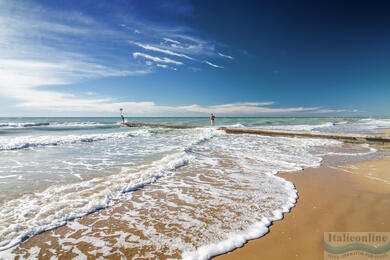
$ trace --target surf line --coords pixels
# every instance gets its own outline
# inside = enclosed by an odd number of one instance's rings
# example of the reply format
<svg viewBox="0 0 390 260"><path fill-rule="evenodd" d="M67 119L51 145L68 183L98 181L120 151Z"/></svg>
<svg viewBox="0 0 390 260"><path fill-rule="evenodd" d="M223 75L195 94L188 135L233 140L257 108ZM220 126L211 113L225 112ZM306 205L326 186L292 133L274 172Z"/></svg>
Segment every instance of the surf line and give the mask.
<svg viewBox="0 0 390 260"><path fill-rule="evenodd" d="M369 135L355 134L343 134L325 133L313 132L291 131L267 130L250 129L236 128L232 128L220 127L216 130L223 130L228 133L239 134L254 134L270 136L280 136L299 137L322 138L335 139L346 142L359 143L390 143L390 136ZM121 124L130 127L150 127L154 128L158 127L165 128L183 129L204 128L209 128L209 126L192 126L180 125L160 124L156 124L136 122L126 122Z"/></svg>

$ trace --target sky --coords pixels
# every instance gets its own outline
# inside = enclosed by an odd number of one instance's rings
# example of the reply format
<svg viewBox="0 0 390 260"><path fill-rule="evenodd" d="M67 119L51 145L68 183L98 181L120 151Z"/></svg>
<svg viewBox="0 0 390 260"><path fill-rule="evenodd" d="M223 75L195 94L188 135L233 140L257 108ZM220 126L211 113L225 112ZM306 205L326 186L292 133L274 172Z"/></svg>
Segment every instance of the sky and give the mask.
<svg viewBox="0 0 390 260"><path fill-rule="evenodd" d="M170 1L156 0L35 0L0 0L0 116L117 116L122 107L126 116L207 116L212 112L219 116L390 116L390 3L386 1L289 1L270 1L174 0Z"/></svg>

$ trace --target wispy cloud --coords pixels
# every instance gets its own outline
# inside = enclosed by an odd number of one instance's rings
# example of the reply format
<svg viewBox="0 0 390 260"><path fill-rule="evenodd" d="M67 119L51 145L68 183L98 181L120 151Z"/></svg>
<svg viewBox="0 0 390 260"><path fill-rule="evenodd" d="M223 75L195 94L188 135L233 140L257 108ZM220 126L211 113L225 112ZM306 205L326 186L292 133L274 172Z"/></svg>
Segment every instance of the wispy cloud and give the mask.
<svg viewBox="0 0 390 260"><path fill-rule="evenodd" d="M99 98L94 96L93 98L80 98L73 94L50 90L42 90L42 86L64 85L76 80L93 78L97 75L102 76L135 75L141 75L149 72L147 71L121 71L112 70L101 65L90 63L76 63L72 62L57 64L59 63L40 62L36 61L0 60L0 95L4 95L18 101L16 107L27 109L49 111L61 113L68 112L86 113L111 115L117 113L119 107L124 108L127 116L174 116L181 115L186 116L203 115L207 115L212 112L220 116L249 115L264 115L301 113L310 112L314 113L339 112L342 110L327 110L316 107L292 107L282 108L274 107L275 103L271 101L267 102L247 102L223 104L211 106L203 106L195 104L187 106L161 106L152 101L130 102L119 102L114 98ZM74 67L81 68L76 76L73 72ZM167 64L156 64L160 67L168 68ZM9 82L13 82L10 88ZM88 92L88 95L95 93ZM20 71L25 71L21 75Z"/></svg>
<svg viewBox="0 0 390 260"><path fill-rule="evenodd" d="M76 107L82 111L89 107L93 107L93 104L105 102L111 102L113 98L97 99L91 99L79 98L73 94L51 90L41 90L45 86L55 86L69 84L80 80L100 77L121 76L142 75L150 72L145 70L135 71L117 71L98 64L82 62L76 62L64 61L60 63L56 63L28 60L10 60L0 59L0 95L10 98L17 101L16 107L23 108L40 108L50 110L55 109L67 111L68 110L73 111Z"/></svg>
<svg viewBox="0 0 390 260"><path fill-rule="evenodd" d="M260 115L302 113L309 112L318 113L337 112L342 111L312 107L298 107L276 108L274 102L252 102L234 103L206 106L195 104L187 106L163 106L149 100L137 102L118 101L115 95L101 98L98 90L87 88L91 91L72 89L64 90L63 85L69 85L88 80L109 77L120 77L144 75L158 70L154 67L176 70L173 65L188 65L187 70L199 71L198 65L204 63L215 68L224 68L207 60L220 56L229 59L229 55L218 53L214 41L197 36L191 29L185 27L142 23L133 17L127 16L120 21L115 20L115 27L106 23L105 19L99 20L77 11L55 10L27 2L20 4L14 1L0 0L0 96L11 101L14 106L23 110L89 113L111 115L118 112L118 107L123 107L128 115L139 116L180 115L206 115L212 112L222 115ZM153 52L178 57L174 59L155 56ZM128 52L140 62L129 57ZM130 46L129 41L138 44ZM145 51L139 53L139 47Z"/></svg>
<svg viewBox="0 0 390 260"><path fill-rule="evenodd" d="M354 112L352 111L348 111L344 109L322 109L315 112L317 113L321 113L319 114L328 113L337 113L350 112Z"/></svg>
<svg viewBox="0 0 390 260"><path fill-rule="evenodd" d="M138 52L134 52L133 55L134 58L141 57L145 57L143 58L148 59L157 62L166 63L170 63L178 65L182 65L183 63L179 61L174 60L164 57L162 58L153 56L143 53Z"/></svg>
<svg viewBox="0 0 390 260"><path fill-rule="evenodd" d="M212 63L206 60L204 60L203 63L205 63L213 67L218 68L225 68L222 66L220 66Z"/></svg>
<svg viewBox="0 0 390 260"><path fill-rule="evenodd" d="M219 52L218 51L218 55L222 57L230 59L235 59L233 57L225 54L223 54Z"/></svg>
<svg viewBox="0 0 390 260"><path fill-rule="evenodd" d="M241 103L236 103L226 104L211 106L200 106L195 104L190 106L185 106L181 108L192 112L207 113L218 113L224 115L250 115L273 114L288 113L308 111L313 111L318 110L318 107L303 107L281 108L271 108L266 106L274 104L274 102L245 102Z"/></svg>
<svg viewBox="0 0 390 260"><path fill-rule="evenodd" d="M179 57L184 58L191 60L195 60L193 58L181 53L174 52L170 50L160 48L147 44L143 44L135 42L134 43L134 44L146 50L155 51L155 52L159 52L170 55Z"/></svg>
<svg viewBox="0 0 390 260"><path fill-rule="evenodd" d="M152 102L117 102L115 97L107 97L99 98L94 89L88 92L83 92L70 88L66 91L59 86L70 85L87 80L109 77L119 77L143 75L156 71L153 66L166 69L178 70L168 65L184 65L183 58L190 63L198 62L208 57L216 56L215 44L210 40L204 39L194 34L192 29L181 25L177 26L150 23L146 20L141 21L132 15L121 16L114 14L112 21L91 16L75 9L69 10L55 9L36 2L25 1L21 4L10 0L0 0L0 96L12 101L15 107L29 109L37 109L53 111L89 111L110 113L116 111L118 106L123 106L143 114L160 114L165 112L176 113L193 113L181 108L157 105ZM128 57L129 48L134 58L145 59L142 63ZM153 53L169 55L178 59L153 55ZM134 48L143 48L143 53ZM136 45L129 47L129 41Z"/></svg>
<svg viewBox="0 0 390 260"><path fill-rule="evenodd" d="M138 102L118 102L114 99L105 98L101 99L83 99L77 98L71 95L64 95L63 93L43 92L38 93L44 96L45 101L30 99L17 105L25 108L65 112L78 112L103 114L107 114L111 115L117 113L119 107L123 108L127 116L206 116L211 113L215 113L219 116L250 116L273 115L288 115L309 112L316 114L321 112L318 107L300 107L272 108L267 106L275 102L260 102L256 103L250 102L224 104L211 106L202 106L195 104L188 106L164 106L158 105L154 102L150 101Z"/></svg>
<svg viewBox="0 0 390 260"><path fill-rule="evenodd" d="M168 65L162 64L156 64L157 67L168 68Z"/></svg>
<svg viewBox="0 0 390 260"><path fill-rule="evenodd" d="M169 38L163 38L164 41L169 42L176 44L181 44L179 41L173 40Z"/></svg>

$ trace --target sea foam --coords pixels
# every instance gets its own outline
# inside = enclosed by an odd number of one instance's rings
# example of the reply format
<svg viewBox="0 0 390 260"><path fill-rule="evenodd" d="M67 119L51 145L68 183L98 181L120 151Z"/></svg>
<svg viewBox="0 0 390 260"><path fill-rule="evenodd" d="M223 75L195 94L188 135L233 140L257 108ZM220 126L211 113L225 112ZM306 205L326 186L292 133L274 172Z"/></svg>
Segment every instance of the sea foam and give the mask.
<svg viewBox="0 0 390 260"><path fill-rule="evenodd" d="M61 250L68 250L80 243L85 243L92 248L87 254L101 254L105 257L109 257L108 247L119 254L121 246L131 247L134 252L143 252L146 247L149 251L141 257L155 258L164 253L167 257L178 252L185 259L206 259L241 246L248 240L260 237L268 232L268 228L272 221L283 218L283 214L293 207L297 199L297 192L293 184L275 175L281 171L295 171L307 167L315 167L321 165L322 157L311 152L314 147L340 147L341 143L334 140L303 138L272 137L242 134L234 135L210 128L205 129L171 130L149 130L152 135L141 141L152 147L167 146L169 140L175 139L182 145L177 149L170 149L161 157L129 167L122 166L117 173L105 176L101 176L65 185L55 185L34 194L27 194L17 199L6 202L0 209L0 244L2 251L18 244L23 239L34 235L42 231L68 223L66 227L73 231L68 234L55 234ZM94 221L105 221L105 223L122 223L121 229L104 232L98 229L89 228L76 218L83 216L99 209L104 209L93 215ZM81 250L74 253L80 257L87 257ZM0 253L0 255L10 254L12 248ZM73 237L77 232L82 234L79 238ZM54 253L61 253L51 247ZM119 214L115 209L123 209ZM113 236L108 241L105 236Z"/></svg>
<svg viewBox="0 0 390 260"><path fill-rule="evenodd" d="M32 129L36 129L57 130L55 129L62 130L71 130L82 129L103 128L110 128L119 127L121 123L104 123L89 121L82 121L78 122L72 121L68 122L60 121L57 122L55 121L53 122L0 122L0 130L11 130Z"/></svg>
<svg viewBox="0 0 390 260"><path fill-rule="evenodd" d="M119 138L139 136L146 135L151 135L151 132L148 130L137 130L139 131L123 132L100 134L91 134L73 135L53 136L49 135L35 136L21 136L9 138L10 137L0 137L0 150L11 150L24 149L33 147L50 146L54 146L66 144L81 143L93 142L98 141L109 139L115 139Z"/></svg>
<svg viewBox="0 0 390 260"><path fill-rule="evenodd" d="M186 147L203 142L223 132L212 129L197 129L188 135L189 142L180 150L169 153L160 159L146 164L141 164L135 167L122 167L119 173L113 175L98 177L75 183L63 185L54 185L40 192L36 192L32 194L26 194L19 198L5 202L0 209L0 251L10 248L19 243L26 238L30 237L43 231L63 225L68 221L106 207L112 205L113 201L121 198L124 193L138 189L170 173L177 168L186 165L194 156L185 152ZM80 141L86 139L99 140L103 138L119 138L136 135L150 135L149 130L138 130L130 133L106 134L78 137L72 136L63 138L59 141L69 140L69 142ZM54 142L43 142L40 138L37 143L51 144Z"/></svg>

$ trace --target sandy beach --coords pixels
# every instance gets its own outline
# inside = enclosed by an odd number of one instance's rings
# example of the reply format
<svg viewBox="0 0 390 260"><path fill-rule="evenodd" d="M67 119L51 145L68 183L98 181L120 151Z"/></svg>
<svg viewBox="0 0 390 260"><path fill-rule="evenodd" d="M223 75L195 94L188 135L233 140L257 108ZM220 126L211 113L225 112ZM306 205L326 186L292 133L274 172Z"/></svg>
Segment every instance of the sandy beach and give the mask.
<svg viewBox="0 0 390 260"><path fill-rule="evenodd" d="M343 232L348 231L353 232L390 231L390 194L390 157L381 160L365 162L342 166L337 169L325 167L306 169L300 172L288 173L281 173L280 176L294 183L299 193L299 198L297 203L290 213L286 214L283 220L274 222L268 234L259 239L250 241L243 247L215 258L219 259L323 259L323 232Z"/></svg>
<svg viewBox="0 0 390 260"><path fill-rule="evenodd" d="M168 260L250 259L281 260L286 259L361 260L361 256L382 260L390 259L390 109L389 105L390 37L390 1L224 1L177 0L84 1L0 0L0 260L16 259L85 260L101 259Z"/></svg>
<svg viewBox="0 0 390 260"><path fill-rule="evenodd" d="M239 223L242 212L251 211L257 216L264 208L247 209L243 207L249 203L250 194L259 194L259 187L239 186L245 179L226 187L225 181L230 170L237 166L225 156L222 164L224 177L220 178L220 172L214 172L210 169L189 165L180 169L180 174L172 176L166 183L163 179L127 193L125 200L118 200L110 206L67 222L67 224L41 233L26 240L12 250L12 254L26 258L47 259L53 257L69 259L83 255L89 258L121 259L125 256L130 259L171 258L182 259L182 252L169 246L160 247L155 239L174 242L179 234L186 241L204 237L204 231L197 227L185 226L187 222L179 222L178 215L183 214L190 219L201 219L208 227L219 221L224 225L229 223L224 217L228 212L233 214L232 222ZM274 221L266 235L258 239L251 240L242 247L217 257L219 259L293 259L323 259L323 240L324 232L357 231L367 232L380 231L390 231L390 194L390 156L383 159L336 166L331 166L325 161L323 166L315 168L307 168L301 171L279 173L277 176L292 182L296 187L299 197L297 202L290 212L285 214L283 220ZM220 200L213 200L217 194L223 194L225 199L233 192L240 192L247 196L240 198L234 197L227 203L215 204ZM374 144L378 152L388 151L388 145ZM214 189L214 192L205 192L199 189L199 183L207 184L208 189ZM255 180L263 183L273 191L278 190L265 180ZM264 202L267 207L267 201L272 201L272 197L267 197ZM239 203L240 207L234 207L233 203ZM203 173L195 178L197 172ZM181 191L171 194L172 190ZM82 196L89 196L89 191ZM190 197L194 200L183 199ZM199 216L199 212L206 213Z"/></svg>
<svg viewBox="0 0 390 260"><path fill-rule="evenodd" d="M309 168L299 172L279 173L280 176L294 183L299 193L299 198L295 207L285 215L283 221L276 221L271 225L269 233L259 239L250 241L243 247L223 255L216 257L216 259L290 259L294 257L298 259L323 259L323 233L329 231L390 231L390 201L389 192L390 174L388 170L390 166L390 157L381 160L364 162L332 168L327 167ZM70 258L74 256L75 248L73 242L83 236L98 236L99 232L115 233L115 230L127 233L138 233L134 229L115 220L115 216L131 209L129 203L121 206L105 210L99 213L106 216L106 220L97 219L98 213L94 213L77 220L77 225L84 225L85 229L74 232L71 225L64 226L33 237L24 242L15 252L22 253L26 249L37 247L41 248L39 258L45 258L57 255ZM119 251L130 257L136 254L144 254L147 250L141 252L125 246L121 248L112 248L110 258L119 259L120 255L114 252ZM95 257L88 253L96 249L92 243L77 243L77 249L90 257ZM67 238L71 250L65 250L57 244L57 238ZM138 191L134 191L134 200L142 194ZM166 259L166 255L161 255L162 259ZM174 254L169 257L181 257ZM24 257L30 256L27 252Z"/></svg>

